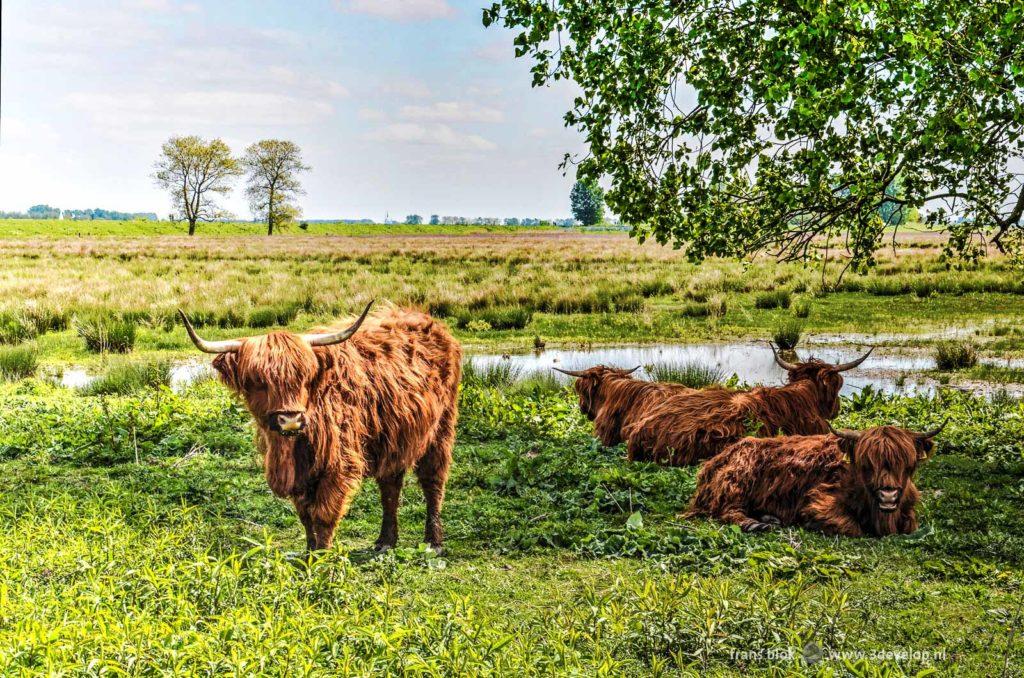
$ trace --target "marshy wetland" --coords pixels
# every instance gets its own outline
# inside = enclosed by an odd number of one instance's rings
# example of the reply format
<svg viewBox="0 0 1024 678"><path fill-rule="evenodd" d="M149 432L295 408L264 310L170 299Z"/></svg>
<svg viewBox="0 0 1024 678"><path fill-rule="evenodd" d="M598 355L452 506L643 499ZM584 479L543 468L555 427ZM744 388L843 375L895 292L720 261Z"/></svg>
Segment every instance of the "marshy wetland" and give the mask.
<svg viewBox="0 0 1024 678"><path fill-rule="evenodd" d="M688 262L684 254L613 233L513 232L488 233L175 237L49 237L33 233L0 241L0 452L0 674L141 673L143 665L170 673L380 674L771 675L1018 675L1024 656L1024 405L1024 276L1005 259L994 256L969 265L945 261L937 238L910 235L865 274L763 260ZM422 308L447 322L468 353L454 463L445 506L448 551L439 558L416 544L424 510L416 481L406 482L400 548L380 556L369 551L380 514L376 489L365 486L339 529L334 550L311 561L299 558L303 534L291 506L270 496L255 454L248 412L207 374L176 318L183 307L211 339L284 329L301 331L352 313L370 298ZM921 530L880 540L830 538L796 528L757 536L681 514L694 490L696 469L625 463L623 449L597 445L570 392L548 367L578 368L601 362L643 367L646 376L688 382L781 383L765 341L797 335L796 354L839 362L874 345L872 358L847 376L839 425L855 428L888 423L924 430L950 417L932 458L919 471ZM803 659L806 647L823 649L825 661L813 666Z"/></svg>

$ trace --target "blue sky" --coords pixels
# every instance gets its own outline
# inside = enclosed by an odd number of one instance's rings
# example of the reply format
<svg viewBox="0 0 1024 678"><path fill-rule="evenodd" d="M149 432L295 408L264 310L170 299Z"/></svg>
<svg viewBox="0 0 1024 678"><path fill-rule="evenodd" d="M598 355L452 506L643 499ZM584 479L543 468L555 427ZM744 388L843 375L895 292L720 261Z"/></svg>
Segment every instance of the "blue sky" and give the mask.
<svg viewBox="0 0 1024 678"><path fill-rule="evenodd" d="M579 136L561 125L574 93L570 85L531 89L528 62L513 59L510 32L480 25L481 0L308 0L303 2L158 0L51 2L35 0L6 0L2 3L0 142L0 209L15 211L43 202L60 207L169 212L169 199L152 185L151 172L162 142L173 133L223 138L237 152L260 138L285 138L299 143L312 170L303 177L307 195L300 199L307 218L400 218L409 213L475 216L569 216L568 195L573 179L557 169L564 152L582 152ZM241 217L249 216L240 187L223 204Z"/></svg>

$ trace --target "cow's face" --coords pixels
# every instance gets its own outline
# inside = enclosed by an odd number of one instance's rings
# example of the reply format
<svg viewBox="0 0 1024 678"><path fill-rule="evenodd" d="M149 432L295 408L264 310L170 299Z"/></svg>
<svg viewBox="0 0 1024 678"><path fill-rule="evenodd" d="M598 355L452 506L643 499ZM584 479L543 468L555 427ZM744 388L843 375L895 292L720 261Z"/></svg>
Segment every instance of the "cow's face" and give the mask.
<svg viewBox="0 0 1024 678"><path fill-rule="evenodd" d="M892 426L882 426L864 431L854 435L846 432L840 434L840 446L849 459L854 480L870 499L872 511L884 514L895 512L901 505L905 497L917 495L913 480L918 464L929 455L933 447L932 435L916 433Z"/></svg>
<svg viewBox="0 0 1024 678"><path fill-rule="evenodd" d="M301 435L305 430L312 386L320 370L318 359L312 347L299 336L284 332L276 332L263 336L244 340L236 352L221 354L213 362L213 366L220 374L224 382L243 398L257 422L270 431L287 437Z"/></svg>
<svg viewBox="0 0 1024 678"><path fill-rule="evenodd" d="M819 400L820 415L830 420L839 414L840 404L839 395L844 382L841 372L833 365L812 359L808 361L797 364L794 369L788 370L788 383L794 383L804 380L810 381L815 384Z"/></svg>
<svg viewBox="0 0 1024 678"><path fill-rule="evenodd" d="M599 365L585 370L577 371L557 370L577 378L573 386L579 400L580 411L591 421L595 419L603 403L602 388L608 380L627 379L634 370L627 370Z"/></svg>
<svg viewBox="0 0 1024 678"><path fill-rule="evenodd" d="M230 340L212 341L201 338L183 312L179 311L187 333L197 348L204 352L216 354L213 365L225 383L243 398L260 426L266 430L285 437L301 435L306 430L313 387L321 369L315 347L327 347L346 341L357 331L366 318L372 305L372 301L367 304L359 318L348 328L301 335L284 332L273 332L264 336Z"/></svg>

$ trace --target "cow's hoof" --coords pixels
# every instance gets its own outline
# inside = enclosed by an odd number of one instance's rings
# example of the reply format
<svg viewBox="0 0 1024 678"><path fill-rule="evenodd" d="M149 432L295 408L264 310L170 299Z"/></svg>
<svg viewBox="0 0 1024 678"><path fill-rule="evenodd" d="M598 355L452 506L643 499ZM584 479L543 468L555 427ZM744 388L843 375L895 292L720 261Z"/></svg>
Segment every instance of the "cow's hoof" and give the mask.
<svg viewBox="0 0 1024 678"><path fill-rule="evenodd" d="M395 544L378 542L373 547L374 551L380 553L384 553L391 550L395 548Z"/></svg>
<svg viewBox="0 0 1024 678"><path fill-rule="evenodd" d="M768 524L774 526L780 526L781 522L779 518L773 515L769 514L765 514L760 517L760 522Z"/></svg>
<svg viewBox="0 0 1024 678"><path fill-rule="evenodd" d="M766 522L752 521L743 526L743 531L750 533L758 533L770 531L774 526Z"/></svg>
<svg viewBox="0 0 1024 678"><path fill-rule="evenodd" d="M445 554L445 549L443 545L439 544L435 545L436 544L429 544L428 546L431 551L437 556L441 556Z"/></svg>

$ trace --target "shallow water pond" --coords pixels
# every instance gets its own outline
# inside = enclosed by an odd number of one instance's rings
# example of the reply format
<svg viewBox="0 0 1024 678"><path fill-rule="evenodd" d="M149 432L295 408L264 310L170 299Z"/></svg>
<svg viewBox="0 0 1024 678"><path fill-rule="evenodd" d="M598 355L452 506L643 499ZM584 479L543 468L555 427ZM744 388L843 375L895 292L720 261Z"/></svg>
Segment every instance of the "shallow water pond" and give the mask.
<svg viewBox="0 0 1024 678"><path fill-rule="evenodd" d="M469 353L466 358L482 369L505 362L523 376L556 368L576 370L601 364L626 368L641 366L639 375L649 377L646 368L651 365L695 362L717 366L727 378L735 374L742 383L776 385L785 383L786 373L774 361L771 351L765 342L746 341L714 344L669 344L571 349L554 349L522 354ZM935 368L934 358L924 353L902 353L882 348L876 350L862 365L844 374L843 395L851 395L868 386L886 393L914 394L934 392L939 383L922 373ZM870 346L828 343L809 345L797 350L798 359L816 358L833 363L850 361L862 355ZM179 391L194 381L214 376L209 361L193 359L175 364L171 370L170 387ZM68 388L82 388L96 377L82 368L66 368L59 381ZM981 393L989 393L1004 387L983 382L973 382L963 387ZM984 360L995 364L1017 367L1024 366L1024 361ZM1017 395L1024 393L1024 385L1007 385L1006 390ZM570 377L554 372L559 381L568 381Z"/></svg>

